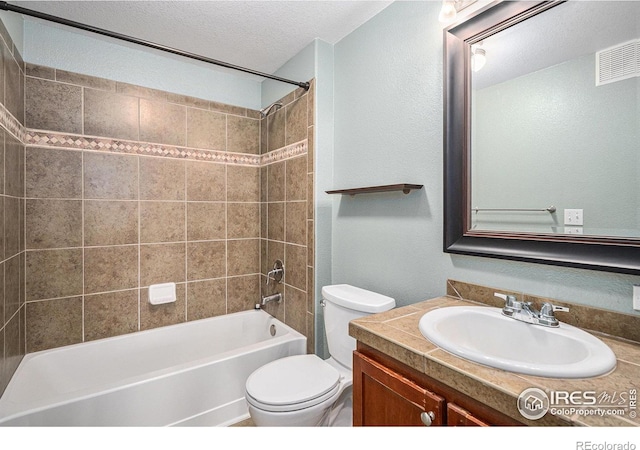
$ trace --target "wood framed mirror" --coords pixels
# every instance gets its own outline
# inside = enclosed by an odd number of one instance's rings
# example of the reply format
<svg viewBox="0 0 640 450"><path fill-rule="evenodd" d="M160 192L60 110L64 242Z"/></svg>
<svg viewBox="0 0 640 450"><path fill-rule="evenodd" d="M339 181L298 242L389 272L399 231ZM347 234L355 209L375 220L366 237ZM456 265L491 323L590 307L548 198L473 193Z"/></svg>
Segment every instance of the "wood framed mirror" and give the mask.
<svg viewBox="0 0 640 450"><path fill-rule="evenodd" d="M635 216L635 225L629 226L630 232L582 227L575 227L581 234L572 234L565 226L563 214L565 209L575 205L568 204L551 212L548 208L553 202L532 205L523 195L517 195L522 201L522 205L475 205L476 199L472 190L473 178L478 176L471 164L475 160L473 151L480 151L473 138L476 134L472 104L477 95L472 89L472 74L471 65L472 47L504 32L516 33L519 28L553 15L571 3L571 8L587 3L632 4L637 2L578 2L548 1L538 2L502 1L481 10L462 23L453 25L444 30L444 249L447 253L487 257L638 275L640 271L640 194L634 199L623 199ZM541 230L535 227L520 229L512 226L496 227L477 227L472 214L477 214L478 206L497 209L488 211L498 211L537 208L549 223L549 230ZM620 179L610 179L610 183L628 183L629 192L640 192L640 177L620 177ZM514 180L499 180L506 190L519 181L519 168L501 168L505 174L514 173ZM575 31L559 18L551 28L567 35ZM640 145L635 138L636 146L630 150L638 156L627 163L637 165L636 171L640 175ZM637 95L635 101L640 102L640 78L636 77ZM543 94L542 101L553 101L552 93ZM548 183L550 177L540 176L540 183ZM539 189L534 186L527 189L534 191ZM556 192L569 188L558 187ZM487 62L492 55L487 51ZM607 213L606 217L611 217L613 213ZM637 122L640 128L640 117Z"/></svg>

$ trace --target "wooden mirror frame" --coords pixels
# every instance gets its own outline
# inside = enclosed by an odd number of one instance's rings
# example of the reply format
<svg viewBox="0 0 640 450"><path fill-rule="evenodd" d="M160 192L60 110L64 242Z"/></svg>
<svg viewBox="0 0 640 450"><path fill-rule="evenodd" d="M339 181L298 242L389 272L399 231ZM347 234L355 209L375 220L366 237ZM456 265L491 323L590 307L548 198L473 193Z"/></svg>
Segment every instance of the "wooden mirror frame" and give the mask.
<svg viewBox="0 0 640 450"><path fill-rule="evenodd" d="M480 11L464 22L444 29L444 252L448 253L486 257L629 274L640 275L640 240L594 236L540 234L470 230L471 204L471 168L470 161L471 139L471 88L470 51L471 45L507 28L556 6L565 1L520 2L514 1L503 1Z"/></svg>

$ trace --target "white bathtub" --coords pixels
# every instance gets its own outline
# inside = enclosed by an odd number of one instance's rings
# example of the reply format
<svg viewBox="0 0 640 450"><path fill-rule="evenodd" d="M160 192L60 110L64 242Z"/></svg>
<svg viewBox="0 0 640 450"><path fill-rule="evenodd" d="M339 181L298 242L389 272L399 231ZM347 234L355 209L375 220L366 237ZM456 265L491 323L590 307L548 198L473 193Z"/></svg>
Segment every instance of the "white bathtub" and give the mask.
<svg viewBox="0 0 640 450"><path fill-rule="evenodd" d="M24 357L0 400L0 426L225 426L249 417L244 395L246 379L255 369L275 359L306 352L306 337L261 310L253 310L186 323L29 354ZM275 327L274 337L269 331Z"/></svg>

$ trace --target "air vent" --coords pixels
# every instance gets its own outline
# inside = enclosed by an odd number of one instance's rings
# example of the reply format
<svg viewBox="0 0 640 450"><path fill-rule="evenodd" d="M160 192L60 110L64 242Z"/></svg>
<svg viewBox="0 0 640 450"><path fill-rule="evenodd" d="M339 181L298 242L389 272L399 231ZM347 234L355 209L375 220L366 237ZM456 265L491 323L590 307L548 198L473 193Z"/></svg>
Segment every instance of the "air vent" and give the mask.
<svg viewBox="0 0 640 450"><path fill-rule="evenodd" d="M602 85L623 80L628 78L640 76L640 40L635 40L600 51L596 53L596 86Z"/></svg>

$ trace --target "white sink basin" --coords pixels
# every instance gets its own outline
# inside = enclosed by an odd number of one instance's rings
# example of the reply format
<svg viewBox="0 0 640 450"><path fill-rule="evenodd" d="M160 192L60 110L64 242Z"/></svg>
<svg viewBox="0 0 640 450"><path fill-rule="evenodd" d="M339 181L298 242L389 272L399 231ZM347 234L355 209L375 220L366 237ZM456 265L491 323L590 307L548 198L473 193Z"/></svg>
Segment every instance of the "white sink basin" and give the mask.
<svg viewBox="0 0 640 450"><path fill-rule="evenodd" d="M435 309L426 313L419 322L419 329L426 338L443 349L460 357L488 366L518 373L545 377L562 378L587 378L606 374L616 367L616 356L606 344L591 334L572 326L562 323L556 328L528 324L502 315L500 309L489 307L467 307L461 306Z"/></svg>

